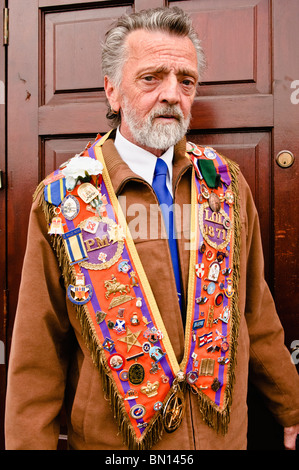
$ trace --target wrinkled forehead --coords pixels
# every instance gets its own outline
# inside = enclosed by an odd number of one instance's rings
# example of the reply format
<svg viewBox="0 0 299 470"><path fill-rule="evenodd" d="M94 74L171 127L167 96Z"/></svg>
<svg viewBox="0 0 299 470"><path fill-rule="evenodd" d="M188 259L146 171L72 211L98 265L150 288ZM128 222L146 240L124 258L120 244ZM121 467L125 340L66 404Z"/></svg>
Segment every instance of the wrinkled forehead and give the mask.
<svg viewBox="0 0 299 470"><path fill-rule="evenodd" d="M166 69L175 67L187 71L192 72L197 75L197 55L196 50L192 42L188 37L161 31L149 31L142 29L130 32L126 40L125 65L128 67L140 68L149 67L157 67Z"/></svg>

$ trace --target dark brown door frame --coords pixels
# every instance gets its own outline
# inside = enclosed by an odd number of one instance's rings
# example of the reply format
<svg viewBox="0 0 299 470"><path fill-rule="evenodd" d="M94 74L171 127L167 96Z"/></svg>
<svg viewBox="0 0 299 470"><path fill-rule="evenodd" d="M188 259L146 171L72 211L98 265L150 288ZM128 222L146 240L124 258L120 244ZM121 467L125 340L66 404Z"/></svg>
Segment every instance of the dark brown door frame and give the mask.
<svg viewBox="0 0 299 470"><path fill-rule="evenodd" d="M3 423L6 384L7 358L7 336L6 332L7 318L7 233L6 229L7 223L7 187L6 183L7 165L7 122L6 118L7 114L7 70L8 38L5 33L7 28L4 28L5 20L8 10L8 0L0 0L0 8L1 12L0 21L0 30L4 33L1 35L0 64L0 264L1 268L0 281L0 290L1 294L0 309L0 423ZM0 425L0 449L3 449L4 435L4 430Z"/></svg>

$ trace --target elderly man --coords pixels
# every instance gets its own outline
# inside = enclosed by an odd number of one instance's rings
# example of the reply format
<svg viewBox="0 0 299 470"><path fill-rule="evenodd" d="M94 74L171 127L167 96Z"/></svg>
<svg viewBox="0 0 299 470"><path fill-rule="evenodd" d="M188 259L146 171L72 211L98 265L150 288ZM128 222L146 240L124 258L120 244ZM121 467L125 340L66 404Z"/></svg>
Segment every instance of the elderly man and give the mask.
<svg viewBox="0 0 299 470"><path fill-rule="evenodd" d="M286 429L286 448L294 448L299 423L298 376L283 342L283 332L268 288L263 277L263 261L257 214L249 188L236 165L210 148L199 147L185 140L192 106L204 61L200 43L188 16L180 10L164 8L123 17L108 33L103 48L103 68L109 113L115 128L44 180L36 191L30 221L28 242L10 360L6 413L6 441L8 449L56 449L59 430L59 413L64 402L68 421L69 447L75 449L246 449L247 419L246 405L248 365L251 360L252 379L264 394L275 417ZM32 289L36 292L32 303Z"/></svg>

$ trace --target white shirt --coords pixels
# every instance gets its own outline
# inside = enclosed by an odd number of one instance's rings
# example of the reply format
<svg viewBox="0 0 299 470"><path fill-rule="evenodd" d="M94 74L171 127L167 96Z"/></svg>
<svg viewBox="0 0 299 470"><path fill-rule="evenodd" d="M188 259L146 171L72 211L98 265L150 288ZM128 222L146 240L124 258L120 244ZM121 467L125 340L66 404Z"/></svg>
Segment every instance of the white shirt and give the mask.
<svg viewBox="0 0 299 470"><path fill-rule="evenodd" d="M156 156L151 153L132 143L122 136L118 127L114 144L120 156L133 172L141 177L151 185L152 185L157 158ZM174 151L174 146L171 146L161 157L167 165L168 171L166 183L171 195L173 195L172 188L172 166Z"/></svg>

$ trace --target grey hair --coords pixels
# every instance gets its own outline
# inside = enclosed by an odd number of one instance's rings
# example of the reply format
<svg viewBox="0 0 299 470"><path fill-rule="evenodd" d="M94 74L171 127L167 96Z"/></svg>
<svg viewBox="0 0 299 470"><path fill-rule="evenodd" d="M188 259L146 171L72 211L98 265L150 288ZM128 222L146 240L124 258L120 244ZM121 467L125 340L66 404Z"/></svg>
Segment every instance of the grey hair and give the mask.
<svg viewBox="0 0 299 470"><path fill-rule="evenodd" d="M184 37L189 37L193 44L197 53L198 71L200 77L205 67L205 57L201 46L201 42L193 26L190 16L178 7L172 8L157 8L145 10L130 15L126 14L120 17L117 22L106 34L105 42L102 47L102 70L103 76L107 76L115 86L119 88L122 80L122 69L127 57L126 39L130 32L142 29L149 31L161 31ZM120 124L120 113L116 113L109 107L106 117L111 120L114 127Z"/></svg>

